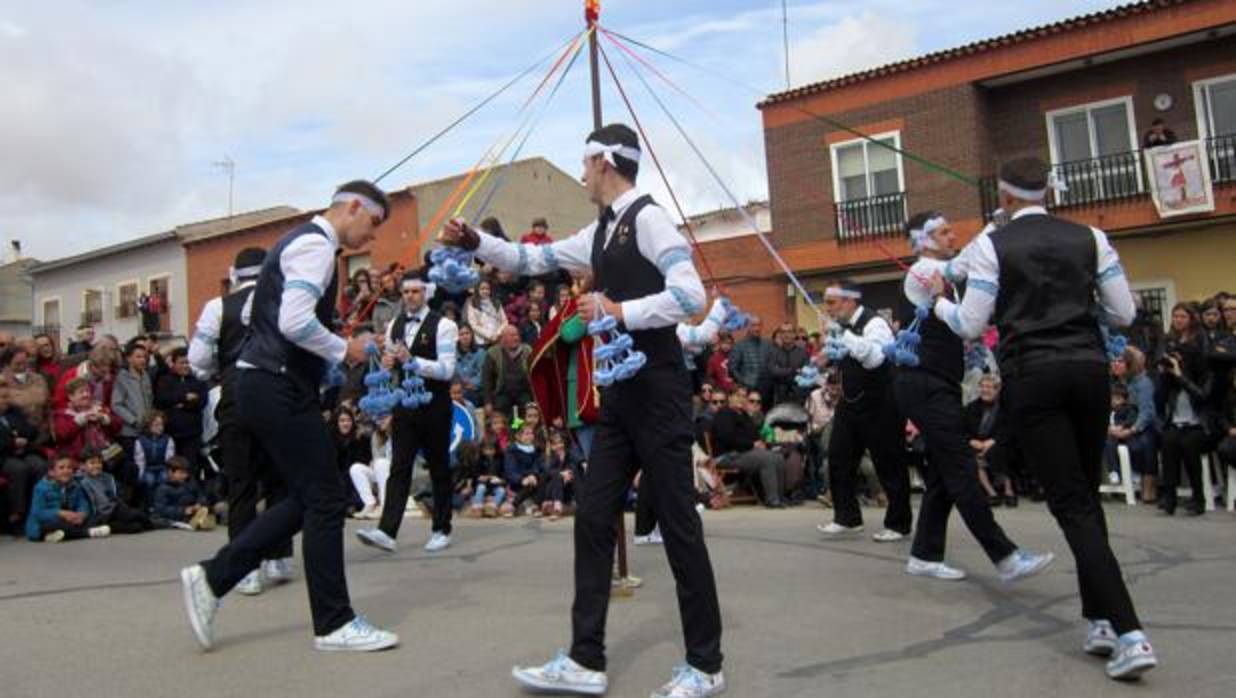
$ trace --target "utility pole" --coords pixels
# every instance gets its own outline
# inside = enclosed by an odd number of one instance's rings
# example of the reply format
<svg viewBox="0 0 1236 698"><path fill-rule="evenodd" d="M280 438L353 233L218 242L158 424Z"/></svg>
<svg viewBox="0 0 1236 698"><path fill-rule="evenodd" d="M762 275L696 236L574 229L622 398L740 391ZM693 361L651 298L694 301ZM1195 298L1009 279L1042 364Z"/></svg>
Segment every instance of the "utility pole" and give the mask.
<svg viewBox="0 0 1236 698"><path fill-rule="evenodd" d="M232 217L234 213L233 199L234 189L235 161L226 154L222 160L213 162L212 166L222 169L227 173L228 179L228 218Z"/></svg>
<svg viewBox="0 0 1236 698"><path fill-rule="evenodd" d="M783 20L783 34L784 62L786 86L787 90L791 89L790 64L790 59L788 35L788 15L787 0L782 0Z"/></svg>

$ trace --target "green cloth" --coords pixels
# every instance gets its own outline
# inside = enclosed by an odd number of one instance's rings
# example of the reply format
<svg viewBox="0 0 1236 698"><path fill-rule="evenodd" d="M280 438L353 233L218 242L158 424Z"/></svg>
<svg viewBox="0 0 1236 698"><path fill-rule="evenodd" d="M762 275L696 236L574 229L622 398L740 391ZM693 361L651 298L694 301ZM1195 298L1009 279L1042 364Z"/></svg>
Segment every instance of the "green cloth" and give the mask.
<svg viewBox="0 0 1236 698"><path fill-rule="evenodd" d="M566 416L567 427L573 429L584 426L578 415L579 411L577 402L578 390L578 352L571 350L569 354L569 361L567 373L567 412ZM575 345L582 341L587 334L587 326L577 313L560 324L559 339L566 344Z"/></svg>

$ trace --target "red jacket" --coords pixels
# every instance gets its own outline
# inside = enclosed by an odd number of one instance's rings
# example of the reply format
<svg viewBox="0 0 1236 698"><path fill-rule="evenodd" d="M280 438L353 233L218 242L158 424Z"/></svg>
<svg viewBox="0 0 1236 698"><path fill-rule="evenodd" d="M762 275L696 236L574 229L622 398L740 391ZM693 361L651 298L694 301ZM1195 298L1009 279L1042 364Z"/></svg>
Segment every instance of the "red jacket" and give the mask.
<svg viewBox="0 0 1236 698"><path fill-rule="evenodd" d="M110 406L114 382L114 378L110 377L100 380L94 379L87 367L89 362L84 362L74 367L63 371L58 380L52 395L52 409L61 409L68 406L67 384L78 377L83 377L90 382L94 395L94 400L101 405Z"/></svg>
<svg viewBox="0 0 1236 698"><path fill-rule="evenodd" d="M599 421L599 391L592 381L594 339L586 333L575 344L564 341L561 336L562 324L578 314L578 299L572 299L552 320L546 323L532 352L529 371L532 390L546 424L551 424L560 417L565 425L571 424L567 411L573 403L579 420L585 424L593 424ZM572 401L566 393L569 385L568 374L572 352L576 359L575 375L576 393Z"/></svg>
<svg viewBox="0 0 1236 698"><path fill-rule="evenodd" d="M99 410L108 417L107 423L92 424L88 422L79 422L77 418L79 414L70 408L56 409L53 414L52 424L57 454L69 456L80 461L82 452L89 445L100 449L114 442L122 427L122 422L105 406L100 405Z"/></svg>
<svg viewBox="0 0 1236 698"><path fill-rule="evenodd" d="M707 379L713 386L726 392L731 392L736 386L728 371L728 353L722 351L718 349L710 356L707 366Z"/></svg>
<svg viewBox="0 0 1236 698"><path fill-rule="evenodd" d="M534 231L530 231L521 237L520 242L524 244L546 245L554 243L554 239L546 233L544 234L539 234Z"/></svg>
<svg viewBox="0 0 1236 698"><path fill-rule="evenodd" d="M47 377L49 385L54 387L58 382L63 370L59 359L46 360L40 359L37 362L37 371Z"/></svg>

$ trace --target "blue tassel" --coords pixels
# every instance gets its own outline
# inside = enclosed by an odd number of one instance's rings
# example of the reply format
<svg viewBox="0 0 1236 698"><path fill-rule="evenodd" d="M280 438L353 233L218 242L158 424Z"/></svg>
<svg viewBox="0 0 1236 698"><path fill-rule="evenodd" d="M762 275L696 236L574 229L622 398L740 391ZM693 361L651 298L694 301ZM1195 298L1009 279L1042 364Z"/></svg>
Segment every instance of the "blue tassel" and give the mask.
<svg viewBox="0 0 1236 698"><path fill-rule="evenodd" d="M883 346L883 352L888 359L893 361L896 366L917 367L920 362L918 352L922 339L919 330L929 313L928 309L924 307L917 307L915 311L915 317L908 327L898 332L894 341Z"/></svg>
<svg viewBox="0 0 1236 698"><path fill-rule="evenodd" d="M450 247L439 247L430 252L430 268L428 274L429 281L442 288L451 294L460 294L480 283L480 274L474 267L474 255L466 250Z"/></svg>
<svg viewBox="0 0 1236 698"><path fill-rule="evenodd" d="M596 364L593 375L594 382L599 386L606 387L618 381L630 379L647 363L647 356L642 352L634 350L634 340L629 334L618 331L618 323L615 317L603 314L588 324L589 333L604 341L594 348L594 357Z"/></svg>
<svg viewBox="0 0 1236 698"><path fill-rule="evenodd" d="M728 331L732 332L742 330L750 324L750 315L740 310L727 298L722 298L721 301L726 314L722 324Z"/></svg>

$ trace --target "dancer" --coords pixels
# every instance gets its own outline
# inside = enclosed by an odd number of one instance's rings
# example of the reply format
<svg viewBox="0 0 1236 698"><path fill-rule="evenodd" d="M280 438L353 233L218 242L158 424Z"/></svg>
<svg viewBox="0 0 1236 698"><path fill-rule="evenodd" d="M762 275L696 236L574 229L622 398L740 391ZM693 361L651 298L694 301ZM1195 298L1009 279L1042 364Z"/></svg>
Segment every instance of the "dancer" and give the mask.
<svg viewBox="0 0 1236 698"><path fill-rule="evenodd" d="M878 476L888 500L883 529L872 535L876 542L896 542L910 534L912 523L908 469L902 461L903 420L898 413L892 392L891 369L883 352L883 345L894 340L892 330L883 318L861 304L862 292L854 283L843 281L826 288L825 307L831 322L837 324L846 355L839 360L842 394L835 412L829 443L829 475L833 493L834 521L816 528L829 537L849 536L863 531L863 520L856 493L856 480L863 451L870 452Z"/></svg>
<svg viewBox="0 0 1236 698"><path fill-rule="evenodd" d="M414 358L417 375L425 380L425 388L434 396L430 403L413 410L397 405L391 416L392 460L381 520L377 528L357 530L356 535L363 544L389 552L396 551L396 537L403 519L411 485L413 466L418 452L423 452L431 476L433 500L433 519L431 535L424 549L429 552L440 552L451 545L452 479L449 460L450 439L453 410L450 398L450 381L455 371L458 328L454 322L429 308L426 300L432 296L432 285L428 284L415 272L408 272L400 279L403 311L392 320L386 330L387 363L398 382L402 382L404 365Z"/></svg>
<svg viewBox="0 0 1236 698"><path fill-rule="evenodd" d="M607 690L604 638L619 513L635 472L643 468L642 480L654 482L655 507L676 584L687 652L686 661L653 696L688 698L716 695L725 690L720 647L721 621L713 573L693 497L690 381L674 326L702 309L705 290L691 261L691 249L665 211L634 187L641 154L638 137L628 126L617 124L598 129L587 138L584 157L584 183L593 202L606 208L600 219L569 238L546 246L514 245L474 231L458 220L447 224L441 239L476 251L482 261L529 276L561 269L593 272L595 292L580 298L581 313L587 321L604 314L618 318L648 361L634 376L602 390L600 421L585 477L578 483L575 525L575 598L572 611L572 649L542 666L513 669L514 678L524 687L566 693L600 695Z"/></svg>
<svg viewBox="0 0 1236 698"><path fill-rule="evenodd" d="M344 569L342 537L347 498L334 458L330 435L318 406L318 389L330 364L364 361L368 335L346 340L329 332L337 297L337 253L340 245L360 249L375 237L376 229L389 217L390 205L384 193L370 182L353 181L338 188L327 211L287 233L266 256L253 296L250 331L237 362L236 399L240 422L270 456L289 489L289 496L260 515L211 559L181 570L184 603L194 635L204 649L213 647L214 620L220 599L261 563L262 553L303 530L304 569L318 651L373 651L398 645L397 635L377 628L351 609Z"/></svg>
<svg viewBox="0 0 1236 698"><path fill-rule="evenodd" d="M1008 224L976 239L967 253L968 283L960 305L941 296L934 303L935 314L963 338L978 338L993 317L1001 336L998 353L1006 404L1027 462L1046 491L1048 503L1075 557L1084 619L1090 623L1084 651L1111 658L1105 666L1109 678L1132 679L1157 666L1157 658L1143 630L1110 544L1099 489L1108 423L1110 385L1105 345L1099 322L1126 327L1134 318L1136 308L1118 257L1103 232L1049 215L1043 205L1048 187L1047 166L1035 157L1006 162L999 174L1000 205L1012 216ZM932 291L943 292L944 280L938 276Z"/></svg>
<svg viewBox="0 0 1236 698"><path fill-rule="evenodd" d="M954 506L1006 583L1044 571L1054 560L1053 554L1024 551L1010 541L992 515L991 505L980 490L976 462L972 449L968 446L963 422L960 384L965 370L963 341L940 320L928 314L919 328L918 366L901 366L894 383L897 404L903 415L917 426L926 443L927 461L923 471L925 486L916 530L906 570L908 574L946 580L963 580L967 573L944 562L945 543L949 516ZM906 276L903 291L912 308L929 308L932 301L932 280L956 253L957 236L945 218L935 211L912 216L907 226L913 248L920 256ZM945 296L952 295L952 289L946 287Z"/></svg>
<svg viewBox="0 0 1236 698"><path fill-rule="evenodd" d="M220 379L221 394L215 413L219 428L218 434L227 486L228 517L227 522L229 540L234 540L257 516L257 503L263 496L269 509L286 495L286 489L254 436L246 430L239 419L236 400L237 361L250 323L253 292L266 257L266 250L252 246L239 252L230 271L231 285L227 295L210 299L201 312L189 349L189 358L195 374L202 380ZM262 553L262 564L247 575L235 588L240 594L259 595L266 586L281 584L291 580L292 541L290 537Z"/></svg>

